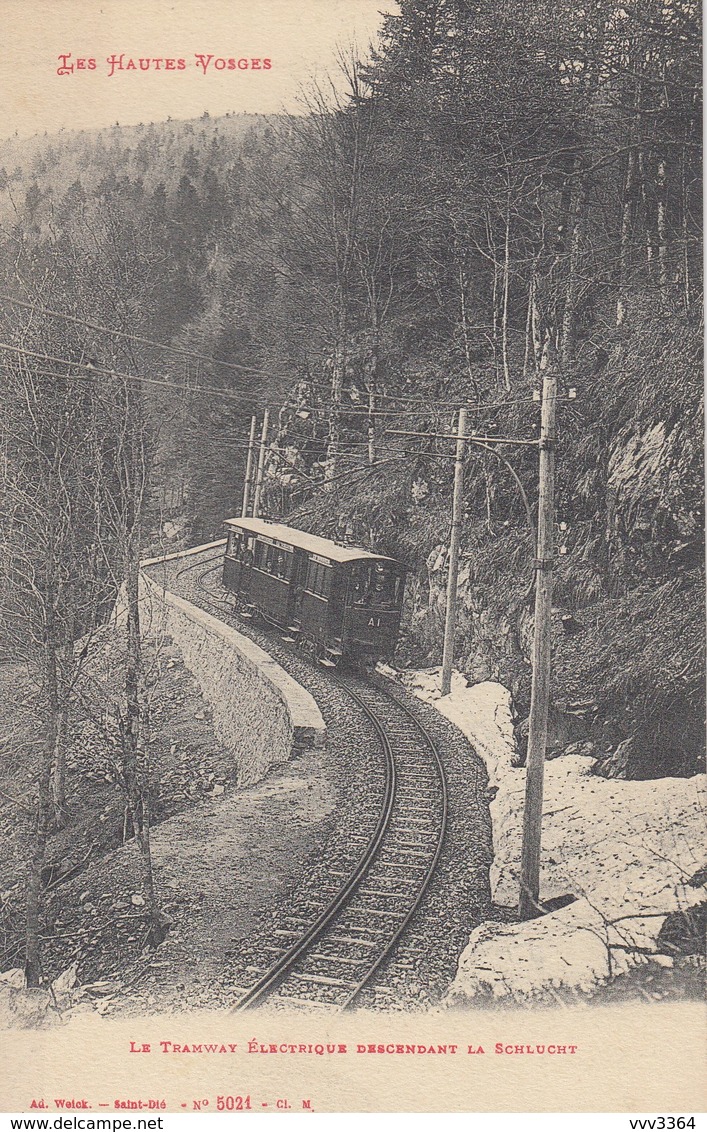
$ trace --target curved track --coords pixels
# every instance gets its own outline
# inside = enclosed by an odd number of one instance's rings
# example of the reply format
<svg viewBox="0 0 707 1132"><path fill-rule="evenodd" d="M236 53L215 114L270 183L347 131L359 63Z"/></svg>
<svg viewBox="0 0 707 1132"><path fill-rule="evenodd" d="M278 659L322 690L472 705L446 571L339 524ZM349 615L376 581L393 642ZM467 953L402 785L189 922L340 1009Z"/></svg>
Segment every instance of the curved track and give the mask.
<svg viewBox="0 0 707 1132"><path fill-rule="evenodd" d="M278 930L261 945L258 966L248 969L258 977L233 1008L239 1011L263 1004L325 1009L335 1011L349 1009L369 986L392 951L420 905L440 857L446 828L448 801L444 767L435 742L417 717L391 692L376 681L355 673L327 673L354 702L369 722L377 738L384 767L382 791L373 792L368 812L361 814L350 837L346 868L324 874L320 900L309 923L292 925L292 930ZM195 578L199 588L213 605L233 609L205 580L219 566L210 566Z"/></svg>
<svg viewBox="0 0 707 1132"><path fill-rule="evenodd" d="M442 848L447 818L447 788L442 764L435 742L407 707L383 689L359 677L336 675L336 679L364 712L378 733L386 768L385 785L374 829L355 867L314 922L275 961L236 1004L237 1011L269 1001L270 1005L300 1003L309 1007L316 1005L339 1011L351 1007L372 980L404 932L420 904L434 872ZM366 816L362 818L361 829L365 829Z"/></svg>

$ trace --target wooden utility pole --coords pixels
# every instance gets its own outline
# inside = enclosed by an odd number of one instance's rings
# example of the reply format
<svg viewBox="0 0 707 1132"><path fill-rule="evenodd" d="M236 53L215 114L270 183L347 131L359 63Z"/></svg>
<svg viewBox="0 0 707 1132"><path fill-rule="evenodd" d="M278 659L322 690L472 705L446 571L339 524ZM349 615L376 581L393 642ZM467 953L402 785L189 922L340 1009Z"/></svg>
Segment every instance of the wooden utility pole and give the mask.
<svg viewBox="0 0 707 1132"><path fill-rule="evenodd" d="M367 431L368 445L368 460L369 466L373 466L376 461L376 425L375 421L376 403L375 390L372 384L369 390L368 411L368 427Z"/></svg>
<svg viewBox="0 0 707 1132"><path fill-rule="evenodd" d="M266 409L264 415L261 436L256 478L255 491L253 503L253 518L258 517L263 480L265 456L269 419L269 410Z"/></svg>
<svg viewBox="0 0 707 1132"><path fill-rule="evenodd" d="M459 414L456 447L449 560L442 672L441 695L448 695L451 690L451 677L453 662L455 630L459 547L462 517L463 467L465 448L467 411L460 407Z"/></svg>
<svg viewBox="0 0 707 1132"><path fill-rule="evenodd" d="M245 476L243 491L241 516L245 518L248 514L248 506L249 504L255 437L257 418L253 415L251 421Z"/></svg>
<svg viewBox="0 0 707 1132"><path fill-rule="evenodd" d="M552 344L547 342L543 375L539 469L539 492L534 633L533 644L531 706L530 710L521 867L519 914L521 921L538 915L541 839L544 774L550 689L551 641L551 614L554 543L555 426L558 376L555 352Z"/></svg>

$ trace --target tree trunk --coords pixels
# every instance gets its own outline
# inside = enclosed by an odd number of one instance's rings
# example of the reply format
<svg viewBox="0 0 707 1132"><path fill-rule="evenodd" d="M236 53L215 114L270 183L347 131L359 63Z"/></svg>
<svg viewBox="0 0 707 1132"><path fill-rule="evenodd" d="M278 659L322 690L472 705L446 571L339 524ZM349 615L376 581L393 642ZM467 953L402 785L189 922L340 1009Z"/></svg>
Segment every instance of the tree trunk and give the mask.
<svg viewBox="0 0 707 1132"><path fill-rule="evenodd" d="M459 279L460 301L461 324L467 372L470 384L474 396L478 401L478 386L473 374L471 363L470 341L468 331L468 321L465 290L466 281L462 266L460 264L458 273Z"/></svg>
<svg viewBox="0 0 707 1132"><path fill-rule="evenodd" d="M493 263L492 308L492 346L494 366L494 373L496 384L499 380L499 324L500 320L499 305L499 268L495 246L492 241L490 220L487 218L486 224L487 228L487 240Z"/></svg>
<svg viewBox="0 0 707 1132"><path fill-rule="evenodd" d="M566 284L561 339L561 361L566 379L574 365L576 350L576 329L577 299L579 288L578 271L584 219L586 193L581 158L577 157L575 164L575 182L571 210L571 226Z"/></svg>
<svg viewBox="0 0 707 1132"><path fill-rule="evenodd" d="M130 482L126 485L128 502L124 535L124 566L127 615L127 650L124 682L125 704L125 724L122 737L123 745L124 777L128 804L141 859L141 874L143 894L147 908L149 925L148 938L155 945L163 941L166 931L165 922L159 910L154 882L151 854L149 798L150 785L149 748L149 725L142 693L143 666L140 609L140 559L141 505L146 461L142 407L138 399L131 396L129 400L131 457L130 462Z"/></svg>
<svg viewBox="0 0 707 1132"><path fill-rule="evenodd" d="M149 794L150 790L149 758L146 737L149 728L145 722L141 690L142 676L142 657L139 600L139 559L131 541L126 569L127 651L125 678L126 722L123 739L124 772L128 803L141 859L141 885L149 922L148 939L156 947L166 936L166 922L159 908L155 887L151 855Z"/></svg>
<svg viewBox="0 0 707 1132"><path fill-rule="evenodd" d="M510 271L510 210L511 196L509 188L507 195L505 217L504 261L503 270L502 328L502 358L504 389L510 392L511 386L510 368L508 354L508 318Z"/></svg>
<svg viewBox="0 0 707 1132"><path fill-rule="evenodd" d="M528 290L527 312L525 330L524 354L523 369L523 379L527 378L530 366L531 353L533 352L533 338L532 334L533 314L533 304L534 274L531 278Z"/></svg>
<svg viewBox="0 0 707 1132"><path fill-rule="evenodd" d="M159 907L156 890L151 852L151 842L149 800L149 784L146 780L139 796L133 799L130 808L137 843L140 854L142 895L147 909L148 923L148 942L156 948L167 936L168 922Z"/></svg>
<svg viewBox="0 0 707 1132"><path fill-rule="evenodd" d="M537 273L534 272L531 291L532 299L531 327L533 350L536 374L539 373L543 351L543 320L538 297L538 288Z"/></svg>
<svg viewBox="0 0 707 1132"><path fill-rule="evenodd" d="M332 482L337 474L340 454L341 420L341 405L344 385L346 364L346 339L348 324L345 295L340 296L340 307L337 320L337 327L331 387L331 402L329 418L329 431L325 477L325 485L329 490Z"/></svg>
<svg viewBox="0 0 707 1132"><path fill-rule="evenodd" d="M668 299L669 267L669 253L667 227L667 162L663 156L658 161L656 177L658 247L659 283L662 302L667 305Z"/></svg>
<svg viewBox="0 0 707 1132"><path fill-rule="evenodd" d="M646 181L645 162L643 150L639 148L637 156L638 175L640 186L642 213L645 230L646 265L649 279L653 279L654 266L653 226L648 204L646 189Z"/></svg>
<svg viewBox="0 0 707 1132"><path fill-rule="evenodd" d="M68 815L66 799L66 759L68 736L69 712L68 705L64 702L58 711L56 719L55 738L51 784L51 790L53 814L55 825L60 828L64 826Z"/></svg>
<svg viewBox="0 0 707 1132"><path fill-rule="evenodd" d="M380 332L378 324L374 324L370 355L368 381L368 416L367 425L368 447L368 463L372 466L376 461L376 403L380 358Z"/></svg>
<svg viewBox="0 0 707 1132"><path fill-rule="evenodd" d="M26 893L25 964L25 975L27 986L36 987L40 985L41 980L40 919L42 880L51 809L50 788L51 768L54 755L55 741L52 724L50 723L46 745L43 753L38 786L37 822L33 849L30 861ZM55 717L49 716L52 721Z"/></svg>
<svg viewBox="0 0 707 1132"><path fill-rule="evenodd" d="M619 291L616 310L616 326L624 325L627 311L626 306L626 290L630 265L630 242L633 220L633 204L636 162L636 150L633 145L628 153L624 186L621 219L620 248L620 268Z"/></svg>
<svg viewBox="0 0 707 1132"><path fill-rule="evenodd" d="M46 612L44 667L46 731L38 784L37 824L27 883L26 901L25 956L25 975L27 986L39 987L41 979L40 921L42 878L51 813L51 775L57 747L60 714L56 647L54 637L53 592L50 586L47 596ZM51 577L51 564L47 572Z"/></svg>
<svg viewBox="0 0 707 1132"><path fill-rule="evenodd" d="M681 229L683 248L683 294L685 310L689 312L691 304L691 286L689 262L689 236L687 206L686 171L686 156L684 148L681 159Z"/></svg>
<svg viewBox="0 0 707 1132"><path fill-rule="evenodd" d="M127 613L127 649L125 674L126 734L127 753L131 775L137 775L139 757L141 710L140 686L142 669L139 599L139 560L133 546L129 545L125 568L126 582L125 586Z"/></svg>

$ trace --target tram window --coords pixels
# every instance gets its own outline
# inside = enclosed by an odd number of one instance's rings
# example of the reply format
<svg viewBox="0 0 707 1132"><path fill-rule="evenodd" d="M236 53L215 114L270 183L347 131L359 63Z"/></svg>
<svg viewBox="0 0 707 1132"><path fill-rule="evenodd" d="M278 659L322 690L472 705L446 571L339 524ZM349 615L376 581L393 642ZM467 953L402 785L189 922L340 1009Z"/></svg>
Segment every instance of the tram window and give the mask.
<svg viewBox="0 0 707 1132"><path fill-rule="evenodd" d="M351 570L349 587L349 591L352 602L357 605L365 604L367 593L368 572L365 567L357 566L353 566Z"/></svg>
<svg viewBox="0 0 707 1132"><path fill-rule="evenodd" d="M388 607L394 606L396 593L396 576L394 572L391 568L378 562L373 568L374 582L375 603Z"/></svg>
<svg viewBox="0 0 707 1132"><path fill-rule="evenodd" d="M277 549L275 553L274 569L273 571L278 578L286 578L289 572L289 564L288 562L289 556L287 552L281 549Z"/></svg>
<svg viewBox="0 0 707 1132"><path fill-rule="evenodd" d="M226 552L228 556L232 557L236 556L239 540L237 534L234 532L230 532L228 536L227 548Z"/></svg>
<svg viewBox="0 0 707 1132"><path fill-rule="evenodd" d="M284 555L283 551L276 547L272 546L268 548L267 567L269 573L276 577L281 578L284 573Z"/></svg>
<svg viewBox="0 0 707 1132"><path fill-rule="evenodd" d="M321 563L310 560L309 565L307 579L307 589L321 596L326 596L328 591L328 584L330 573L329 568Z"/></svg>
<svg viewBox="0 0 707 1132"><path fill-rule="evenodd" d="M382 608L395 606L399 601L401 593L400 586L402 579L396 574L392 568L383 563L377 562L369 564L359 564L352 567L350 582L350 597L353 604Z"/></svg>

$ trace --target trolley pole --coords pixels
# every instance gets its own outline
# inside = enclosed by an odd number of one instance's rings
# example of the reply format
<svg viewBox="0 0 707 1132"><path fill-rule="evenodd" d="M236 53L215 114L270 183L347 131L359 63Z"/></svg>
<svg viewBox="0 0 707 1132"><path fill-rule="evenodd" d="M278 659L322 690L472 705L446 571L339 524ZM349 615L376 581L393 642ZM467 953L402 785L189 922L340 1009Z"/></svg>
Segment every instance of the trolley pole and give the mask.
<svg viewBox="0 0 707 1132"><path fill-rule="evenodd" d="M539 466L539 495L536 570L536 581L531 700L529 727L520 883L519 916L522 921L538 915L544 773L550 688L551 642L551 612L554 544L553 535L556 431L555 426L558 375L554 349L549 345L543 377Z"/></svg>
<svg viewBox="0 0 707 1132"><path fill-rule="evenodd" d="M467 411L460 407L458 422L455 461L449 560L442 670L441 695L445 696L451 692L451 677L453 662L456 614L459 545L460 541L463 480L463 464L465 448Z"/></svg>
<svg viewBox="0 0 707 1132"><path fill-rule="evenodd" d="M266 409L264 415L261 436L256 478L255 491L253 502L253 517L258 518L263 479L265 454L269 420L269 410Z"/></svg>
<svg viewBox="0 0 707 1132"><path fill-rule="evenodd" d="M253 414L251 422L247 458L243 491L241 516L245 518L248 514L248 510L250 494L254 447L257 418Z"/></svg>

